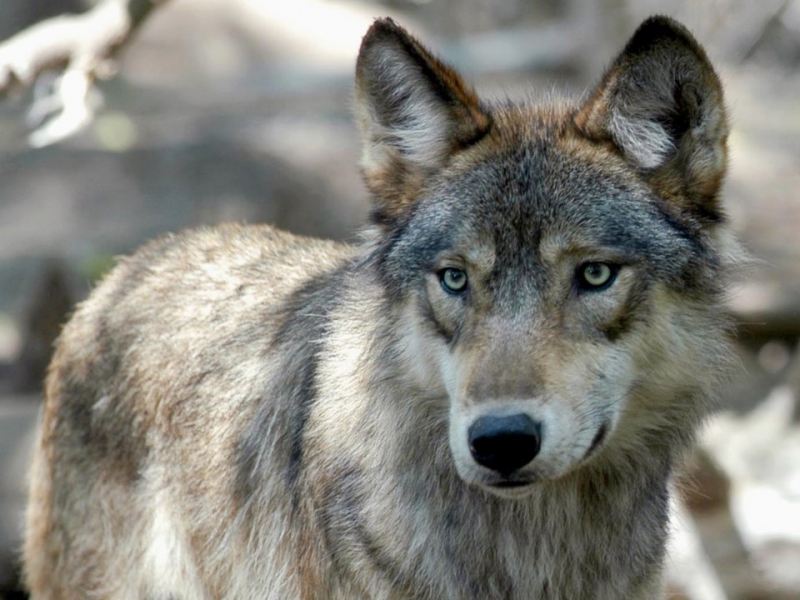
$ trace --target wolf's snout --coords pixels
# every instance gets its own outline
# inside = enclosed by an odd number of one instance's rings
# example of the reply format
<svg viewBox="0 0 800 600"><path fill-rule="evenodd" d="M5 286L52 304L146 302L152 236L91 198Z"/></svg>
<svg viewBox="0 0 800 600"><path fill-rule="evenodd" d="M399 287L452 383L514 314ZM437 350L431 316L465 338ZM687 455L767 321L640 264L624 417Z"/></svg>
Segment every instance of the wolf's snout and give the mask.
<svg viewBox="0 0 800 600"><path fill-rule="evenodd" d="M468 435L470 451L476 462L505 476L528 464L539 453L541 442L541 426L524 413L506 416L484 416L477 419L469 428Z"/></svg>

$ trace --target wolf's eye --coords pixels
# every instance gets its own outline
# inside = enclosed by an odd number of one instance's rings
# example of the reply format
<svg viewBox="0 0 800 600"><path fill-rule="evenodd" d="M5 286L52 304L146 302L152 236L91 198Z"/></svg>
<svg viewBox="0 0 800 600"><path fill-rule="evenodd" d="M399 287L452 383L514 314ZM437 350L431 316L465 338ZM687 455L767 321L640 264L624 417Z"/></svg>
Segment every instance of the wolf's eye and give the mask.
<svg viewBox="0 0 800 600"><path fill-rule="evenodd" d="M455 294L465 291L467 286L468 280L466 272L462 270L454 268L446 268L439 273L441 284L447 292Z"/></svg>
<svg viewBox="0 0 800 600"><path fill-rule="evenodd" d="M601 291L606 289L612 285L616 277L619 267L613 264L598 262L589 262L580 266L577 271L577 281L580 288L589 291Z"/></svg>

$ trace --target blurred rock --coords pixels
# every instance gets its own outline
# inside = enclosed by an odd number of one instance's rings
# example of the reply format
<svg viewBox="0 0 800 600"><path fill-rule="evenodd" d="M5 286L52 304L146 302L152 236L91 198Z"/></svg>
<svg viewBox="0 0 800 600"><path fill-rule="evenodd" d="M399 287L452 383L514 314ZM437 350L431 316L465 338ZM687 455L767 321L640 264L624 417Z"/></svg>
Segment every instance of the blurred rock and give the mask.
<svg viewBox="0 0 800 600"><path fill-rule="evenodd" d="M36 285L30 294L21 323L22 349L15 363L11 384L16 392L36 392L41 391L47 367L52 355L54 344L68 315L73 308L74 300L68 281L65 264L57 259L50 259L44 266Z"/></svg>

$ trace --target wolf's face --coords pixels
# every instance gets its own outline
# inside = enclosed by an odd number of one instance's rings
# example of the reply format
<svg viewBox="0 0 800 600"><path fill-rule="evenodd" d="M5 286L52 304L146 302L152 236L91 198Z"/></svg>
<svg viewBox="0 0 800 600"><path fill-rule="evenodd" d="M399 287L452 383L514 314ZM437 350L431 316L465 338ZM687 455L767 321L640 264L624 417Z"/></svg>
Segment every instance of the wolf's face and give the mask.
<svg viewBox="0 0 800 600"><path fill-rule="evenodd" d="M441 386L449 400L449 444L458 473L464 480L508 497L525 495L538 480L558 478L612 446L647 443L648 428L690 426L704 409L691 399L702 391L720 353L705 345L705 335L716 342L721 325L716 314L721 263L716 227L722 218L716 197L725 162L725 122L718 82L702 51L679 25L657 19L639 30L590 100L581 105L489 107L478 100L456 75L390 22L378 23L366 37L359 61L359 113L365 138L364 173L376 199L380 272L397 305L402 305L416 359L430 386Z"/></svg>

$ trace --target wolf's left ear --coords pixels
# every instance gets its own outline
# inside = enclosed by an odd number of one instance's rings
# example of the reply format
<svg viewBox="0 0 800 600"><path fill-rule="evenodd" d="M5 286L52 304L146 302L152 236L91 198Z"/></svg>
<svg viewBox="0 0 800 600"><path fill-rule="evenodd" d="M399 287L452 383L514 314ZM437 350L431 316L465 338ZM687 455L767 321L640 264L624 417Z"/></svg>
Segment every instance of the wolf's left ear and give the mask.
<svg viewBox="0 0 800 600"><path fill-rule="evenodd" d="M654 17L645 21L634 34L576 117L575 122L584 135L597 142L611 142L619 149L627 161L642 172L652 185L672 201L690 205L682 206L704 220L715 220L720 216L717 195L726 166L727 121L720 82L704 51L685 27L666 17Z"/></svg>
<svg viewBox="0 0 800 600"><path fill-rule="evenodd" d="M363 38L356 69L356 114L362 140L362 170L367 184L376 199L375 214L378 220L390 220L404 210L427 177L445 165L453 154L480 139L489 128L490 120L474 91L466 85L458 74L431 54L414 38L390 19L378 19Z"/></svg>

